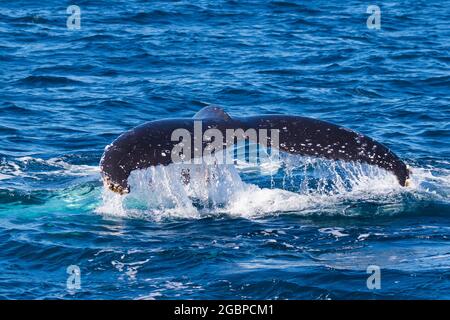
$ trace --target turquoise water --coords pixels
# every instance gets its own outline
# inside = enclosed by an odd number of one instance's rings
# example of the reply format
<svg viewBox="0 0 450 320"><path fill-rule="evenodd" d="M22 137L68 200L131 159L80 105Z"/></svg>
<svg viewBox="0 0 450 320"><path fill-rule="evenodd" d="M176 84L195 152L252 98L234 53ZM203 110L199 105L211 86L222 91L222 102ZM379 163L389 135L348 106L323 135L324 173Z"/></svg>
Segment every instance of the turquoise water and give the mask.
<svg viewBox="0 0 450 320"><path fill-rule="evenodd" d="M367 29L367 5L356 1L149 1L79 1L75 2L81 9L81 30L66 29L67 7L72 2L48 1L17 1L0 3L0 299L171 299L175 298L234 299L389 299L450 298L450 195L449 6L439 1L378 1L381 11L381 30ZM401 189L393 176L376 168L286 156L282 162L201 170L187 190L176 181L176 168L156 168L133 175L131 182L137 190L123 199L103 190L98 165L103 149L121 133L147 121L168 117L189 117L210 102L237 116L270 113L300 115L323 119L357 130L387 145L412 167L412 187ZM381 289L369 289L366 284L368 265L380 266ZM71 288L67 268L74 264L80 269L80 286ZM221 177L216 185L209 184L202 177L214 175ZM152 187L144 182L155 177Z"/></svg>

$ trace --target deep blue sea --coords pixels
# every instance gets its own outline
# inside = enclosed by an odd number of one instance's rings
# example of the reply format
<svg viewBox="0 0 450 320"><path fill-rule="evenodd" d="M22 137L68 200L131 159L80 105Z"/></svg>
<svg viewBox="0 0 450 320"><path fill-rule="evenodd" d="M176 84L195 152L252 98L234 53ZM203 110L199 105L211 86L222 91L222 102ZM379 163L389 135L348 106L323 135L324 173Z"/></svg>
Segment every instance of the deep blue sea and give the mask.
<svg viewBox="0 0 450 320"><path fill-rule="evenodd" d="M88 1L0 1L0 299L446 299L450 299L450 5L444 1L265 1L249 0L157 1ZM232 117L268 113L308 116L328 121L359 131L388 146L412 167L412 187L400 187L393 176L380 170L316 159L287 158L281 163L221 168L221 181L212 187L199 177L189 190L180 191L170 166L146 173L158 177L153 188L121 197L103 189L98 164L105 147L126 130L150 120L171 117L190 117L208 103L222 106ZM81 8L81 29L68 29L66 8L73 4ZM381 8L380 30L367 28L367 6L374 4ZM379 267L379 288L367 287L369 265ZM331 190L307 183L308 176L335 181ZM80 269L79 284L66 270ZM348 171L344 177L336 173L338 164ZM146 174L133 178L141 184Z"/></svg>

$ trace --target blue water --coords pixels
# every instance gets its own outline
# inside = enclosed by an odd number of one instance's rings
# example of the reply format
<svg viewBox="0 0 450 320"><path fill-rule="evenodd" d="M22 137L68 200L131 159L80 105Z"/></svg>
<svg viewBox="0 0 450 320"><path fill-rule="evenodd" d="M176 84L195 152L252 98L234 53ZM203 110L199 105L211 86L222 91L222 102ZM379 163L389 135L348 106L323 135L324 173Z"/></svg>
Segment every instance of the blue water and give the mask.
<svg viewBox="0 0 450 320"><path fill-rule="evenodd" d="M0 12L0 299L171 299L175 298L234 299L387 299L450 298L450 27L450 8L445 1L379 1L374 4L357 1L206 1L1 1ZM390 174L352 164L344 165L347 187L340 186L333 163L307 159L288 159L276 168L225 168L222 173L230 178L216 188L196 180L195 199L181 199L170 179L171 167L148 173L160 176L155 189L144 189L123 199L104 191L97 166L104 147L124 131L150 120L178 116L189 117L208 103L220 105L232 115L275 113L302 115L323 119L360 131L389 146L412 167L413 186L401 189ZM66 7L72 3L81 7L81 30L66 29ZM381 9L381 30L367 29L368 5L377 4ZM381 289L369 289L366 285L369 265L379 265ZM67 266L80 267L80 288L67 286ZM331 190L305 182L310 175L333 182ZM146 177L136 176L137 185Z"/></svg>

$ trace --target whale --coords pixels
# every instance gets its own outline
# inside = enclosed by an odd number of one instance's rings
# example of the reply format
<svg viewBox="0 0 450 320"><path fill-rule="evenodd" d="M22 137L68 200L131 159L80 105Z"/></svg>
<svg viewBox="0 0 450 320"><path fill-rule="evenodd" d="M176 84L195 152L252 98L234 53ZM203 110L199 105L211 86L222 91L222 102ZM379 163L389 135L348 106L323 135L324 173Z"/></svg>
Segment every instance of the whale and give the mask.
<svg viewBox="0 0 450 320"><path fill-rule="evenodd" d="M273 114L244 116L240 117L231 116L218 106L206 106L195 114L192 118L170 118L151 121L138 126L122 134L106 147L100 161L100 171L105 186L110 190L120 194L130 193L128 178L132 171L160 165L166 166L173 163L173 150L180 145L180 140L173 139L173 133L179 130L195 135L197 129L203 136L208 130L213 129L225 136L230 129L243 135L250 130L266 130L277 133L276 139L269 134L267 138L269 145L289 154L329 159L363 163L379 167L395 175L400 186L408 186L410 182L410 171L406 163L399 158L394 152L384 145L367 136L342 126L316 119L301 116ZM199 146L205 148L209 141L201 141ZM191 157L195 158L195 153L192 149ZM226 149L230 146L224 143Z"/></svg>

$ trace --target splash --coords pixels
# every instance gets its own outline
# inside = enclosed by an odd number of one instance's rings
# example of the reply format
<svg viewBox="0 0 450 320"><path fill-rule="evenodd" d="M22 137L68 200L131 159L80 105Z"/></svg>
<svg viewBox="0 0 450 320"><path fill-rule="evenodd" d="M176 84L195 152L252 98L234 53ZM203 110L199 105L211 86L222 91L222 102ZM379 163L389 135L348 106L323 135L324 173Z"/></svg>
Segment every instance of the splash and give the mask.
<svg viewBox="0 0 450 320"><path fill-rule="evenodd" d="M185 165L175 164L132 171L128 181L132 191L127 196L120 196L107 190L103 191L103 205L96 210L105 215L150 219L158 221L167 218L199 218L224 215L235 217L256 218L283 213L337 215L346 215L361 214L362 210L353 210L360 205L377 204L376 214L392 214L403 211L408 202L430 199L447 202L450 189L450 170L426 168L412 168L412 186L407 188L401 187L398 183L395 176L380 168L359 163L342 162L306 157L289 156L283 158L278 162L268 161L264 163L253 164L239 163L235 166L231 165Z"/></svg>

